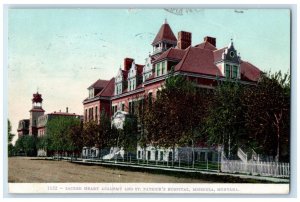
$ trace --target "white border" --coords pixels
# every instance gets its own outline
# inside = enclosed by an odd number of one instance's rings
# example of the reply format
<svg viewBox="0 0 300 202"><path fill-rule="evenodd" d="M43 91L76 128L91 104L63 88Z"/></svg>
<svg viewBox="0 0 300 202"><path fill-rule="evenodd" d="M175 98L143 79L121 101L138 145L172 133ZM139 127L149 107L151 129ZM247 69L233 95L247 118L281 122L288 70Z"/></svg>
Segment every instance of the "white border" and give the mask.
<svg viewBox="0 0 300 202"><path fill-rule="evenodd" d="M300 78L299 71L297 71L296 67L299 67L296 56L297 47L299 47L299 41L296 40L299 32L299 26L295 27L298 16L293 16L292 19L292 40L293 40L292 47L292 59L291 63L296 68L291 71L292 77L292 84L293 88L292 93L292 109L293 107L292 116L292 132L294 136L292 136L293 153L293 157L291 161L294 166L298 164L296 160L296 153L299 154L299 149L298 152L296 148L297 142L299 145L299 138L294 137L298 133L297 127L300 122L296 119L299 112L296 104L298 99L298 97L296 89L298 89L297 78ZM204 7L221 8L229 4L241 4L235 7L256 7L260 8L262 4L266 4L265 6L276 8L284 6L290 6L286 3L297 5L295 9L299 10L299 5L297 0L293 0L289 1L285 0L276 1L276 4L271 0L240 1L234 0L223 2L225 1L220 0L202 1L202 2L191 0L180 1L178 0L171 2L178 5L173 7L182 7L182 5L202 3ZM20 4L24 5L35 4L40 4L47 5L51 7L56 7L64 5L68 5L71 6L75 4L80 4L84 7L88 7L88 4L95 4L100 3L96 0L74 0L70 1L66 0L45 0L42 2L39 0L3 0L1 9L2 17L4 10L4 4ZM2 97L0 110L4 116L0 120L3 131L5 133L7 126L6 122L7 114L7 80L6 82L7 71L1 67L0 74L3 79L1 91ZM1 150L2 158L1 168L0 172L4 173L3 182L5 183L0 185L1 195L5 197L19 197L17 196L8 195L7 190L7 174L5 175L7 171L7 158L5 158L6 151ZM145 4L157 4L149 7L162 7L159 5L165 5L169 2L165 0L145 0L142 2L131 0L126 0L125 4L139 4L144 6L136 6L131 5L131 7L145 7ZM290 197L298 198L297 190L299 194L299 185L297 188L297 180L299 183L299 176L296 172L295 167L292 167L292 176L291 183L292 185ZM101 5L104 7L120 6L121 3L124 8L124 1L120 0L105 1L110 5ZM5 50L1 48L1 58L4 63L5 54ZM222 201L234 201L234 199L228 199L223 194ZM6 148L6 140L0 139L4 149ZM5 46L3 38L3 29L1 35L2 44ZM31 201L34 199L27 199L31 195L26 195L27 197L26 201ZM4 19L1 23L1 30L3 28ZM71 199L74 200L82 201L82 199ZM72 197L78 197L79 196L72 195ZM248 199L249 201L253 201L253 199ZM55 197L53 196L46 195L49 197ZM71 197L70 195L65 195L65 196ZM278 201L282 201L282 199L278 199ZM204 5L208 3L211 5ZM50 4L57 4L54 6ZM37 197L32 195L30 197ZM186 194L184 198L188 197ZM150 196L154 198L154 195ZM131 195L130 197L135 197ZM269 195L268 197L273 197ZM236 200L241 200L236 198Z"/></svg>

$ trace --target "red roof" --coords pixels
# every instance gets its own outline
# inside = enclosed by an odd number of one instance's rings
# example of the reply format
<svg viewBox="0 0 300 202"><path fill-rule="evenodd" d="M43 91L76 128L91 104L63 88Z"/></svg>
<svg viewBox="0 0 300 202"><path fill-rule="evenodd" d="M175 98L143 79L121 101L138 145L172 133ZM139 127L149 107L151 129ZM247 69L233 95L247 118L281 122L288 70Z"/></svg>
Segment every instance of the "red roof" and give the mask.
<svg viewBox="0 0 300 202"><path fill-rule="evenodd" d="M197 45L195 45L195 47L205 49L213 50L217 50L217 48L213 45L207 41L204 42Z"/></svg>
<svg viewBox="0 0 300 202"><path fill-rule="evenodd" d="M175 48L171 48L169 49L160 55L154 62L162 60L166 58L175 60L179 60L182 59L185 53L185 50Z"/></svg>
<svg viewBox="0 0 300 202"><path fill-rule="evenodd" d="M60 112L53 112L48 114L49 115L54 115L67 116L81 116L74 113Z"/></svg>
<svg viewBox="0 0 300 202"><path fill-rule="evenodd" d="M104 80L98 79L97 81L90 86L89 85L88 89L93 88L99 88L97 89L102 88L103 88L107 85L109 81L108 80Z"/></svg>
<svg viewBox="0 0 300 202"><path fill-rule="evenodd" d="M164 23L161 27L154 40L152 43L152 45L158 42L165 40L175 42L177 43L177 40L168 23Z"/></svg>
<svg viewBox="0 0 300 202"><path fill-rule="evenodd" d="M41 108L33 108L28 112L34 112L32 111L37 112L46 112Z"/></svg>
<svg viewBox="0 0 300 202"><path fill-rule="evenodd" d="M245 61L241 61L240 67L241 75L241 79L243 80L258 81L258 80L261 75L261 71L255 66L250 63Z"/></svg>
<svg viewBox="0 0 300 202"><path fill-rule="evenodd" d="M223 47L225 48L219 49L214 51L214 61L217 62L221 60L222 60L222 55L225 50L226 48L227 50L227 47Z"/></svg>
<svg viewBox="0 0 300 202"><path fill-rule="evenodd" d="M95 96L98 96L109 97L114 95L114 88L115 82L115 78L112 78L103 89L104 90L102 90Z"/></svg>
<svg viewBox="0 0 300 202"><path fill-rule="evenodd" d="M181 61L175 66L175 71L181 71L194 73L210 75L216 76L217 75L222 75L220 71L214 63L214 56L213 51L205 49L192 47L189 47Z"/></svg>
<svg viewBox="0 0 300 202"><path fill-rule="evenodd" d="M37 102L35 103L40 102L41 104L42 100L43 102L42 95L37 92L36 94L33 94L33 97L32 102Z"/></svg>

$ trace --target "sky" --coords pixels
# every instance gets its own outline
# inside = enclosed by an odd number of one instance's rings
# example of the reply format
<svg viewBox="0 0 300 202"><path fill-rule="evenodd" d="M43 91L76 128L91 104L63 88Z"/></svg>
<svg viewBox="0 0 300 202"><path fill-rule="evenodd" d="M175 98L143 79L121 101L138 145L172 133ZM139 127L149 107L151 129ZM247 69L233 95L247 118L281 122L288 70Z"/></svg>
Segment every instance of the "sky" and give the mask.
<svg viewBox="0 0 300 202"><path fill-rule="evenodd" d="M192 33L192 45L200 44L205 36L211 36L216 38L218 49L227 46L232 38L235 47L243 60L250 62L264 71L274 72L279 71L288 72L290 68L290 11L286 9L246 9L242 10L226 9L191 9L187 10L157 9L89 9L85 8L59 9L8 9L8 67L8 117L11 121L13 134L17 134L18 121L22 119L28 119L30 114L32 94L38 90L43 96L43 107L46 113L63 110L67 107L71 113L83 114L83 106L82 102L88 95L87 88L98 79L109 79L115 76L125 57L134 58L137 64L144 64L145 59L152 50L151 44L162 23L166 18L175 35L180 31L188 31Z"/></svg>

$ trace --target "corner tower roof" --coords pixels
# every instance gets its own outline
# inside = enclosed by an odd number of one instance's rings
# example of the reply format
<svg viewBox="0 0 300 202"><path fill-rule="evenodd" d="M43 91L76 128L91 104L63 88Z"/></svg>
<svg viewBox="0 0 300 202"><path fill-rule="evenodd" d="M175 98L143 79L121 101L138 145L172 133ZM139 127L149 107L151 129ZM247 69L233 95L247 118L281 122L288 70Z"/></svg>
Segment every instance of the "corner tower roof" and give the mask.
<svg viewBox="0 0 300 202"><path fill-rule="evenodd" d="M166 20L165 20L164 24L160 27L160 29L155 38L153 42L152 41L152 45L153 45L161 41L165 40L173 42L175 42L176 44L177 40L174 34Z"/></svg>

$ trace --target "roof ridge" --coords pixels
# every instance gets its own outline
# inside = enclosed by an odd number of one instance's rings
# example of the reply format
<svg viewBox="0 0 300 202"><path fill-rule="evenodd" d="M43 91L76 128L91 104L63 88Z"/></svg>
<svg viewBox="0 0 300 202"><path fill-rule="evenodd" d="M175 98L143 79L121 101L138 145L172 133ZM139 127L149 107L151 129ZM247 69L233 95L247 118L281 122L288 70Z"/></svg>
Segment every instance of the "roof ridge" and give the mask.
<svg viewBox="0 0 300 202"><path fill-rule="evenodd" d="M226 46L224 47L219 49L213 50L213 52L221 50L227 48Z"/></svg>
<svg viewBox="0 0 300 202"><path fill-rule="evenodd" d="M102 93L102 91L103 93L106 88L110 83L111 81L112 83L112 79L116 77L112 77L107 83L105 86L106 87L102 87L104 88L96 95L99 95L99 97Z"/></svg>

